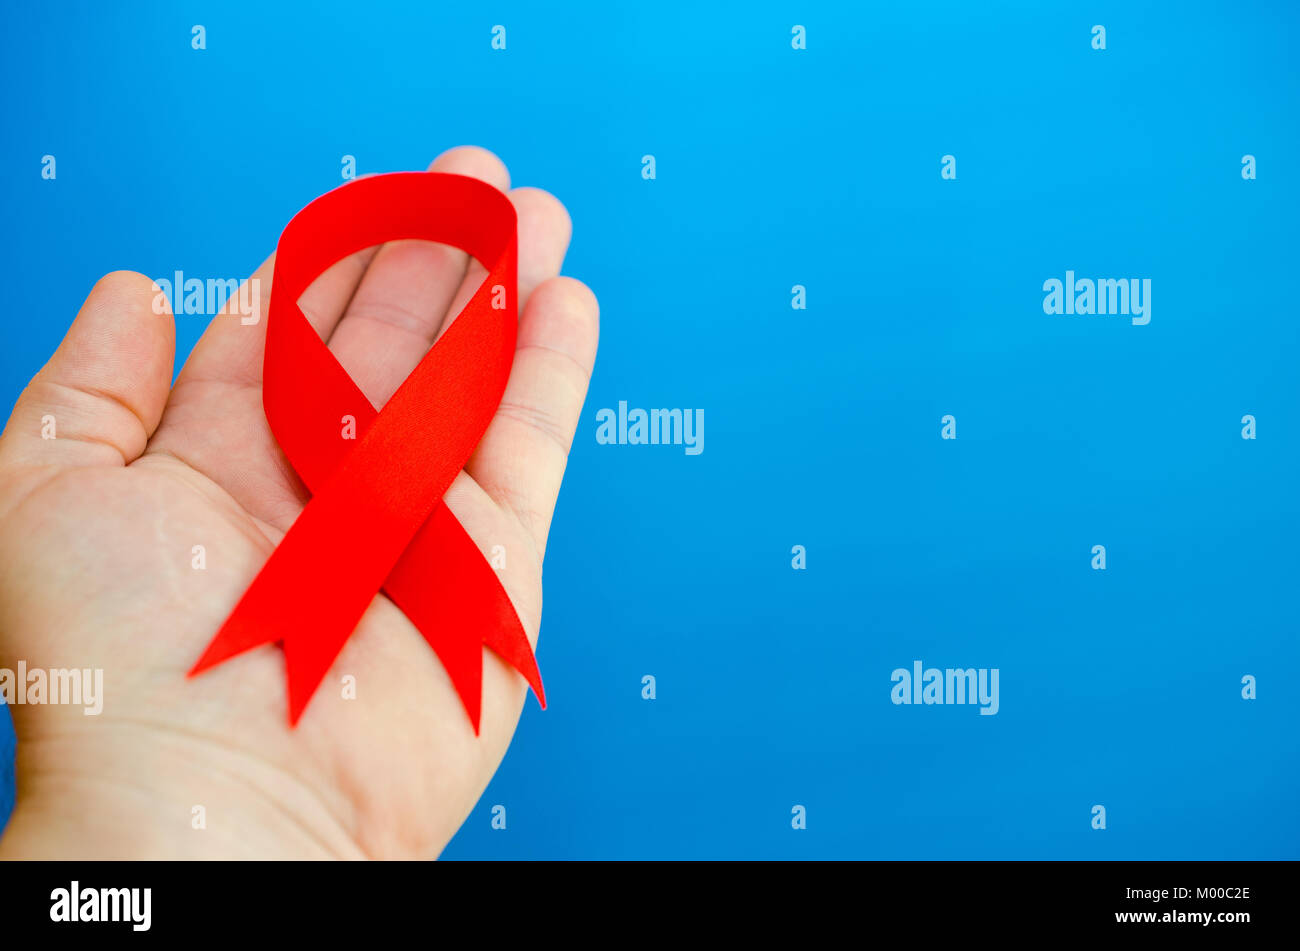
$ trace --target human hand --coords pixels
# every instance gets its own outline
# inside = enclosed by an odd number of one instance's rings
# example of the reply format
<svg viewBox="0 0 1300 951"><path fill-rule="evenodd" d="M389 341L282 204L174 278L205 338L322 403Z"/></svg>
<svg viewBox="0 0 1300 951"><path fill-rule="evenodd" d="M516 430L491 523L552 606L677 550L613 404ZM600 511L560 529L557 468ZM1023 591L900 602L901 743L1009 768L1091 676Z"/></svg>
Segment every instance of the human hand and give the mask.
<svg viewBox="0 0 1300 951"><path fill-rule="evenodd" d="M215 317L172 387L173 318L155 313L152 280L124 271L99 280L57 352L21 395L0 442L0 667L103 669L105 703L97 717L72 704L12 706L18 745L18 802L0 845L0 857L163 858L435 857L468 815L504 755L526 697L524 680L489 651L484 659L481 734L476 737L448 677L420 633L385 595L377 595L295 730L287 724L283 655L270 645L247 653L191 680L185 676L307 501L308 495L274 440L262 408L260 375L274 255L254 275L263 289L260 320ZM498 574L534 644L540 623L542 562L551 518L595 357L599 308L589 289L558 274L571 235L568 214L550 194L526 187L508 192L518 212L520 325L514 365L500 407L476 450L445 496L446 504L484 552L502 544L508 555ZM482 281L483 267L455 248L401 240L348 257L320 276L299 302L304 313L373 405L381 408ZM509 173L495 155L462 147L439 156L430 170L472 175L507 190ZM355 700L330 687L347 673L357 679ZM57 439L42 439L43 418L54 416ZM204 546L206 568L192 568L193 546ZM195 806L203 806L205 829L192 827Z"/></svg>

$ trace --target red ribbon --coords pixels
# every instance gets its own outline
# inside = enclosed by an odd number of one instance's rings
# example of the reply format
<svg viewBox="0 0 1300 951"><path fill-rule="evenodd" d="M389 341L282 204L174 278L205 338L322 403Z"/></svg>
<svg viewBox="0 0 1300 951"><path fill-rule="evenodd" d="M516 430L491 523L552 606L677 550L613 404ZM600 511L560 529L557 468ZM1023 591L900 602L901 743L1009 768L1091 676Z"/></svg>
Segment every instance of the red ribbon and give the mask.
<svg viewBox="0 0 1300 951"><path fill-rule="evenodd" d="M278 245L266 332L262 401L271 430L312 497L192 670L191 677L245 650L280 641L285 653L291 725L296 721L380 588L416 626L442 662L478 733L481 707L482 646L489 647L524 676L544 708L544 694L533 652L516 612L494 569L441 499L479 441L500 403L514 358L517 316L517 227L514 206L499 190L477 179L442 173L392 173L355 180L313 201L288 223ZM398 239L422 239L460 247L486 266L489 273L475 294L384 407L376 411L304 317L297 300L317 276L334 263L361 249ZM346 415L355 418L355 440L343 438Z"/></svg>

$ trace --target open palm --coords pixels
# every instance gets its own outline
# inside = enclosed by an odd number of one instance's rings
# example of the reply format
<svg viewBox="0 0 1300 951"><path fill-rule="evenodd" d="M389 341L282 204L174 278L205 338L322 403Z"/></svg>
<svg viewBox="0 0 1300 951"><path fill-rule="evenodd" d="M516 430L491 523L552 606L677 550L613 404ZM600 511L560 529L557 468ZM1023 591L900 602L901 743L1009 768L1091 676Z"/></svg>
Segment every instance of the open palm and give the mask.
<svg viewBox="0 0 1300 951"><path fill-rule="evenodd" d="M19 398L0 445L0 667L104 669L104 711L87 717L80 706L29 705L12 707L19 743L19 800L0 850L10 856L435 857L472 808L505 752L526 696L524 680L490 653L484 660L481 735L476 737L449 679L420 633L388 598L377 595L295 730L287 725L283 654L269 646L242 655L192 681L184 677L309 498L270 432L262 407L260 376L273 257L260 268L261 320L215 317L172 387L173 319L155 314L153 282L129 271L108 275L96 285L56 354ZM499 545L507 555L499 574L531 640L536 640L541 610L541 569L550 520L596 353L596 299L580 282L557 277L569 239L569 217L556 199L534 188L509 191L518 213L520 326L514 366L498 414L444 500L484 553ZM480 284L484 269L455 248L403 240L351 256L324 273L300 300L303 312L375 407L385 403ZM460 148L440 156L431 169L476 176L506 191L509 177L500 160L480 149Z"/></svg>

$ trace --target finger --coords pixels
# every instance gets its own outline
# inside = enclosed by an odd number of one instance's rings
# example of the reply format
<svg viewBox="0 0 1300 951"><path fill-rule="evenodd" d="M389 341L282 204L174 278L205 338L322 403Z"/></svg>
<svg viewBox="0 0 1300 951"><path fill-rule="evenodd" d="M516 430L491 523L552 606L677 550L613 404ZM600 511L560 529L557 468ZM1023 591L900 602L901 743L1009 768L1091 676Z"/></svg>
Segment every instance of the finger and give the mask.
<svg viewBox="0 0 1300 951"><path fill-rule="evenodd" d="M329 342L330 349L370 401L381 407L426 353L465 274L469 259L463 249L421 240L388 241L375 255ZM509 188L509 173L500 159L485 149L466 146L446 151L431 164L430 171L460 174L478 178L504 191Z"/></svg>
<svg viewBox="0 0 1300 951"><path fill-rule="evenodd" d="M275 258L273 254L249 280L260 291L245 299L252 307L226 307L227 314L215 317L182 370L168 400L163 419L148 447L148 455L173 456L222 486L247 512L279 528L287 528L305 503L306 493L277 445L263 411L261 390L266 316ZM324 272L300 297L299 303L309 323L326 335L341 315L373 252L369 250L345 258Z"/></svg>
<svg viewBox="0 0 1300 951"><path fill-rule="evenodd" d="M143 275L124 271L107 274L96 283L56 352L20 396L0 441L0 468L31 465L66 466L127 465L139 457L157 427L170 390L175 342L174 322L165 298L155 293L153 281Z"/></svg>
<svg viewBox="0 0 1300 951"><path fill-rule="evenodd" d="M228 301L219 314L215 316L192 351L177 380L178 389L192 384L210 384L242 386L261 386L266 322L272 284L275 256L274 252ZM376 250L368 248L342 259L323 272L300 297L299 306L310 323L326 340L335 328Z"/></svg>
<svg viewBox="0 0 1300 951"><path fill-rule="evenodd" d="M517 350L508 384L498 411L465 469L497 503L511 510L532 535L540 554L544 554L550 523L595 360L599 331L599 307L595 296L582 282L561 276L542 283L531 295L520 323Z"/></svg>
<svg viewBox="0 0 1300 951"><path fill-rule="evenodd" d="M512 189L509 196L516 209L518 224L518 304L521 315L534 288L544 281L558 275L571 238L571 220L562 202L543 190L530 187ZM465 276L447 312L438 334L444 333L486 278L487 270L479 261L470 260Z"/></svg>

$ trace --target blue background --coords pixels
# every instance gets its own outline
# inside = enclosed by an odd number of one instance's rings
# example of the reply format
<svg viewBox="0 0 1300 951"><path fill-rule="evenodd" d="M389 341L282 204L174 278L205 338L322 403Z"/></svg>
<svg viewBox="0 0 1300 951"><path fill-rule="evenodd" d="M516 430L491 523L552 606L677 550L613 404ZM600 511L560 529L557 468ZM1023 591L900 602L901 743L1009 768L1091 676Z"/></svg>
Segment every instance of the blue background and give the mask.
<svg viewBox="0 0 1300 951"><path fill-rule="evenodd" d="M602 347L548 548L541 658L551 709L529 703L510 754L446 857L1300 858L1296 589L1300 437L1296 387L1297 13L1293 4L846 4L420 4L37 4L7 11L0 49L6 147L0 153L8 280L0 396L11 402L56 344L96 277L114 268L223 277L251 273L299 206L338 183L341 155L356 155L360 173L418 168L453 144L480 143L504 157L516 183L545 186L568 204L576 229L565 271L588 282L602 299ZM1002 711L890 704L890 672L917 659L934 666L999 667ZM1150 277L1153 320L1044 316L1042 282L1070 268L1083 277ZM596 445L596 410L629 404L705 409L705 448ZM179 317L178 359L188 353L206 319ZM791 310L791 285L808 287L808 310ZM958 180L940 179L941 155L956 155ZM57 155L57 181L41 180L42 154ZM507 26L508 50L490 50L490 28ZM794 23L808 27L808 50L790 49ZM1107 571L1090 569L1092 545L1107 546ZM1258 700L1240 698L1242 675L1258 677ZM1240 177L1244 153L1258 157L1258 181ZM956 416L958 440L940 440L942 415ZM507 805L508 829L492 831L490 808ZM1092 805L1107 806L1108 829L1090 829ZM207 26L207 50L189 48L194 23ZM1107 50L1091 49L1091 25L1107 26ZM793 545L807 546L808 570L791 570ZM1258 440L1239 438L1246 413L1258 418ZM808 829L791 829L792 805L807 807ZM657 180L641 179L644 153L657 156ZM640 698L644 674L657 677L657 700Z"/></svg>

